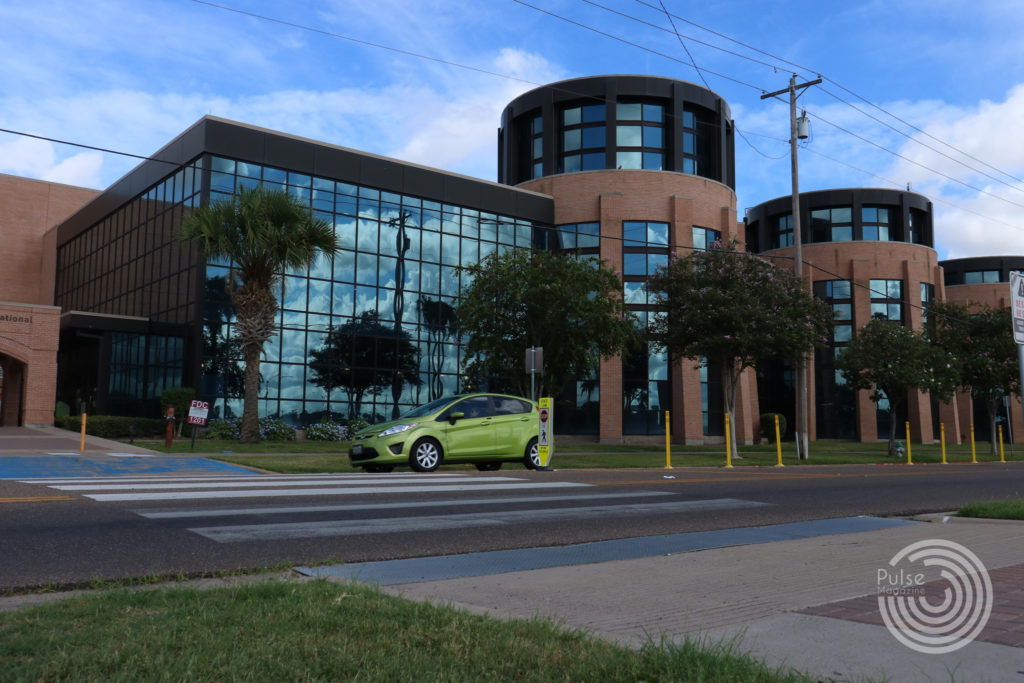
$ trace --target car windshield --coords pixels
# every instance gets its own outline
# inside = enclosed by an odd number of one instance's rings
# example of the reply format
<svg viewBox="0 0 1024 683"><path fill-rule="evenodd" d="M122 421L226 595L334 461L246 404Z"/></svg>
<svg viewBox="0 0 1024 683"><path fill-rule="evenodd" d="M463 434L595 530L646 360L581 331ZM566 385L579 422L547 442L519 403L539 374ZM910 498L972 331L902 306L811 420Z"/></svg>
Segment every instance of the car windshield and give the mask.
<svg viewBox="0 0 1024 683"><path fill-rule="evenodd" d="M454 396L452 397L447 397L436 400L413 409L402 416L403 419L423 417L435 413L462 396Z"/></svg>

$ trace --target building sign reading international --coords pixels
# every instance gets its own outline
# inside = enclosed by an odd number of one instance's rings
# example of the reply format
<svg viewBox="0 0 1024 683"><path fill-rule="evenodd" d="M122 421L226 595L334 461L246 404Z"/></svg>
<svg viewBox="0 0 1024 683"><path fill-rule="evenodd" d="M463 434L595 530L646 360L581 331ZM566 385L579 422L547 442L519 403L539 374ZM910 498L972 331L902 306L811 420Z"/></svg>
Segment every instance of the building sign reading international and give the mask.
<svg viewBox="0 0 1024 683"><path fill-rule="evenodd" d="M33 319L29 316L23 316L7 314L0 314L0 322L4 322L25 323L31 324Z"/></svg>
<svg viewBox="0 0 1024 683"><path fill-rule="evenodd" d="M1014 340L1019 345L1024 344L1024 273L1017 271L1010 271L1010 277L1011 299L1011 306Z"/></svg>

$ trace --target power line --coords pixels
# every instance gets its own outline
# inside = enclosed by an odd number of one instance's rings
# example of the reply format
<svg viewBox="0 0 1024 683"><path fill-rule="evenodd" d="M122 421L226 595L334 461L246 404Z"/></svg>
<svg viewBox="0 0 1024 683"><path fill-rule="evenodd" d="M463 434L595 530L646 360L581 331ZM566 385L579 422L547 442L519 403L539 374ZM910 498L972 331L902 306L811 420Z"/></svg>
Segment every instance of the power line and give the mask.
<svg viewBox="0 0 1024 683"><path fill-rule="evenodd" d="M677 15L671 15L695 27L795 68L804 72L817 73L820 77L873 108L917 132L971 160L976 162L1019 183L1024 183L1024 179L1019 178L984 161L931 134L876 104L836 81L814 70L771 53ZM990 175L962 161L949 156L911 136L889 124L883 122L823 88L827 94L864 115L902 135L913 142L944 156L972 171L983 175L1019 191L1024 191ZM702 41L704 45L758 64L779 67ZM602 6L590 0L581 0L588 3L618 14L632 18L640 23L649 24L640 19ZM636 0L640 4L658 11L658 7L644 0Z"/></svg>
<svg viewBox="0 0 1024 683"><path fill-rule="evenodd" d="M156 157L140 155L92 145L64 140L5 128L0 128L0 132L70 146L123 156L148 161L156 161L174 166L182 166L179 163L157 158Z"/></svg>
<svg viewBox="0 0 1024 683"><path fill-rule="evenodd" d="M595 28L548 10L538 7L522 0L512 0L516 3L578 27L597 34L666 59L694 68L698 68L694 63L685 61L673 56L657 51L645 46ZM704 68L703 71L724 79L749 88L763 92L764 88L757 86L727 75Z"/></svg>
<svg viewBox="0 0 1024 683"><path fill-rule="evenodd" d="M668 19L674 34L683 48L705 86L709 90L713 90L704 76L700 67L697 66L696 61L676 27L672 14L666 8L663 1L659 0L663 11ZM781 159L783 155L779 157L772 157L761 150L750 141L739 127L733 125L736 132L750 148L762 156L769 159ZM583 0L586 2L597 5L591 0Z"/></svg>

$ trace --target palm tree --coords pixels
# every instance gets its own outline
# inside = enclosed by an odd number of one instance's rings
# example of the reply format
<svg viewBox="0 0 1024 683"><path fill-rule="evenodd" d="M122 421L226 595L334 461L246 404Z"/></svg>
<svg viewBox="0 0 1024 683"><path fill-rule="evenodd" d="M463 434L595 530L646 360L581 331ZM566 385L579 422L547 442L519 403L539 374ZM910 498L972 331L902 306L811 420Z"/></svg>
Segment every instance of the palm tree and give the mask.
<svg viewBox="0 0 1024 683"><path fill-rule="evenodd" d="M235 334L242 347L245 365L244 398L240 442L253 443L260 441L258 417L258 394L261 356L265 342L275 333L275 319L279 305L273 292L284 270L308 268L321 254L332 259L340 248L330 223L313 216L308 206L284 191L259 188L241 188L233 200L219 201L196 210L183 221L177 238L183 241L196 241L201 254L208 259L232 261L232 277L228 284L228 291L236 312Z"/></svg>

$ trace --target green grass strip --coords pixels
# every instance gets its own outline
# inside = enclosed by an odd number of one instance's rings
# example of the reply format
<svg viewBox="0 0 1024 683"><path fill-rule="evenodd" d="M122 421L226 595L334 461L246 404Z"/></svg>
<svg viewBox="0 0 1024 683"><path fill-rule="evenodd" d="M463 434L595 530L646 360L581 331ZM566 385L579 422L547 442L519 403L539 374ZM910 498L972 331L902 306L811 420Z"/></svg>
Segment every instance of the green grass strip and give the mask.
<svg viewBox="0 0 1024 683"><path fill-rule="evenodd" d="M982 502L974 502L961 507L958 511L959 516L966 517L1017 520L1024 520L1024 498L1015 500Z"/></svg>
<svg viewBox="0 0 1024 683"><path fill-rule="evenodd" d="M807 681L796 673L770 669L727 646L651 643L638 650L616 646L579 631L564 629L541 619L504 621L388 596L371 587L324 582L271 581L205 590L185 588L133 591L119 589L0 614L0 658L3 680L88 680L121 681L179 680L444 681L512 680L519 681Z"/></svg>

